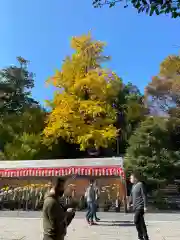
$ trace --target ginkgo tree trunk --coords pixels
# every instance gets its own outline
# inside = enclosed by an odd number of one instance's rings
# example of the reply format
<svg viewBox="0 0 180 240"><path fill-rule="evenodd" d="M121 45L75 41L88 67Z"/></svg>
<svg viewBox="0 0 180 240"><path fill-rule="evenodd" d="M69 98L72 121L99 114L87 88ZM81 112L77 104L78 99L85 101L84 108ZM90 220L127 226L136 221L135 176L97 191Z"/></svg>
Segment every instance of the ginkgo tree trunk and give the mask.
<svg viewBox="0 0 180 240"><path fill-rule="evenodd" d="M52 101L46 101L51 108L51 112L48 116L46 126L43 133L44 135L44 142L49 145L61 138L62 138L71 143L79 144L81 150L84 150L88 148L98 148L102 147L106 148L112 142L117 138L118 130L114 125L117 115L116 109L113 108L113 102L122 87L122 81L116 74L108 69L103 68L101 64L109 59L108 57L103 55L105 45L103 42L97 41L92 39L91 34L88 34L77 37L73 37L71 41L71 47L75 50L71 57L66 57L63 63L61 70L56 70L55 75L48 80L48 82L57 88Z"/></svg>

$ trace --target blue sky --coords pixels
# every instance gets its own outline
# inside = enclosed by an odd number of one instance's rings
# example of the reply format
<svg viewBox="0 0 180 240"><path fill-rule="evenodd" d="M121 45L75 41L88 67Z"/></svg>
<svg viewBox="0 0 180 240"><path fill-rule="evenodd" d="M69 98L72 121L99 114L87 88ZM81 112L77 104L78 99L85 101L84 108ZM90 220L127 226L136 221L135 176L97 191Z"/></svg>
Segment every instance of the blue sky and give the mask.
<svg viewBox="0 0 180 240"><path fill-rule="evenodd" d="M0 0L0 7L1 11L0 18L0 27L1 31L0 44L0 68L16 63L16 56L21 56L31 61L30 68L36 75L35 87L33 91L33 96L37 98L42 104L45 99L52 98L53 90L45 86L45 80L52 75L54 70L61 67L61 63L65 56L71 53L70 45L70 40L72 36L84 34L91 30L94 38L107 42L106 54L111 55L112 59L108 67L115 71L123 78L125 82L131 81L135 84L143 91L144 87L158 71L160 62L170 54L175 54L179 53L178 44L180 47L180 20L176 19L171 19L167 16L149 17L144 14L138 14L135 10L130 7L126 9L122 7L118 6L112 9L106 8L98 9L94 9L91 4L92 0L55 0L51 1L47 0Z"/></svg>

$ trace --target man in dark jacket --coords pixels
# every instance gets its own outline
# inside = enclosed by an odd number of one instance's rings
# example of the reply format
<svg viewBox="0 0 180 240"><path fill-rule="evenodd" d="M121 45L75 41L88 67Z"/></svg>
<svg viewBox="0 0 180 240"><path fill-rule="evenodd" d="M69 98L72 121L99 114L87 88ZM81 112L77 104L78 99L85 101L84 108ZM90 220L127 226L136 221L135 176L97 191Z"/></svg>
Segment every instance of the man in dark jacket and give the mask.
<svg viewBox="0 0 180 240"><path fill-rule="evenodd" d="M64 180L57 178L53 184L52 188L45 198L43 208L43 222L44 236L44 240L64 240L64 236L66 235L66 231L67 227L71 222L75 215L74 209L70 209L68 212L66 208L65 209L58 199L63 196L64 192Z"/></svg>
<svg viewBox="0 0 180 240"><path fill-rule="evenodd" d="M140 181L140 174L136 172L136 173L131 174L130 180L133 185L130 197L130 204L133 208L134 214L134 223L135 223L138 234L138 239L141 240L149 240L148 233L147 235L147 230L144 218L144 214L147 210L147 197L146 192L144 188L144 184Z"/></svg>

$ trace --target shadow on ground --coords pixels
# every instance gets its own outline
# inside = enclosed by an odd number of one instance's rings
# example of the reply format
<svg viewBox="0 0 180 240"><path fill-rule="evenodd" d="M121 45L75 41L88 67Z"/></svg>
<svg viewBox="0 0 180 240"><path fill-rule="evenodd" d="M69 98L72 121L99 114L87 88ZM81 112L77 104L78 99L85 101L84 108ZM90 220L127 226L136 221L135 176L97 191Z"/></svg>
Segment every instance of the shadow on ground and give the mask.
<svg viewBox="0 0 180 240"><path fill-rule="evenodd" d="M98 222L97 226L120 226L121 228L121 226L125 227L129 227L134 226L134 223L131 221L101 221L99 222Z"/></svg>

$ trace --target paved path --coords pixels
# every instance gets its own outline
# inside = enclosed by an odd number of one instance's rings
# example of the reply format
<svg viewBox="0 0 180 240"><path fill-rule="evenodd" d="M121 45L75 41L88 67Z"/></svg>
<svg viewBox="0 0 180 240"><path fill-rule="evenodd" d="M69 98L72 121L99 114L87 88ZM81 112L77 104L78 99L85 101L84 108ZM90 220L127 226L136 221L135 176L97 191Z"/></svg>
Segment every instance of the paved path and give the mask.
<svg viewBox="0 0 180 240"><path fill-rule="evenodd" d="M74 219L71 225L68 229L68 234L66 238L68 240L131 240L137 239L136 234L135 228L131 222L132 218L131 214L126 215L122 214L108 213L99 213L99 215L103 221L98 224L100 225L89 227L83 218L83 213L78 213L76 219ZM4 217L5 213L0 212L0 240L37 240L42 239L42 222L39 214L35 213L21 213L19 211L19 216L15 216L15 212L13 213L15 217L12 217L12 213L6 213L7 216ZM180 218L179 214L158 214L154 215L152 214L146 215L149 235L151 240L180 240ZM32 217L33 214L37 217Z"/></svg>

